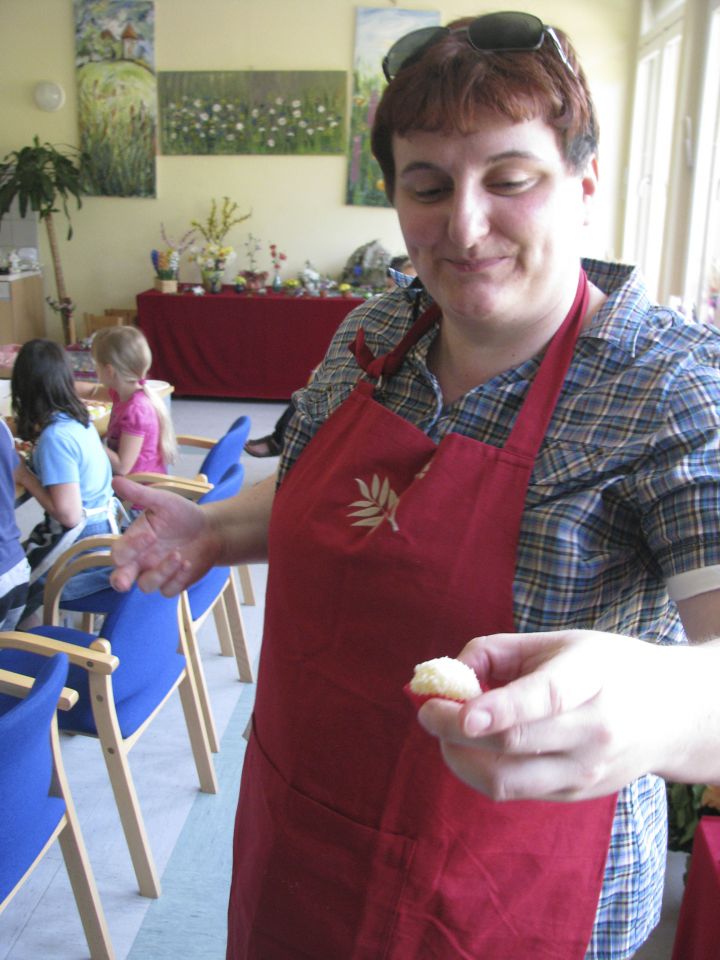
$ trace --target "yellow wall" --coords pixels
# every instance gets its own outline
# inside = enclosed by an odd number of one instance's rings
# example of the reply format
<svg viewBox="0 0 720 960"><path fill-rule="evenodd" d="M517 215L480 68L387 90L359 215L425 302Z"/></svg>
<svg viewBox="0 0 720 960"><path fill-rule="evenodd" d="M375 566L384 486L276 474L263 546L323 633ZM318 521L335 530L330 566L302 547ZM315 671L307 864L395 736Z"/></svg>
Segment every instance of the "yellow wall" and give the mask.
<svg viewBox="0 0 720 960"><path fill-rule="evenodd" d="M68 290L80 312L133 305L136 293L153 285L149 251L161 243L159 232L161 221L171 236L179 237L193 219L205 219L211 198L227 195L252 212L252 218L232 231L228 239L240 252L237 268L242 268L242 241L250 230L266 244L274 241L288 256L286 275L294 275L308 258L321 272L337 276L350 253L363 242L378 238L393 254L403 251L403 242L392 210L344 205L345 157L158 157L156 199L85 198L82 209L71 213L75 236L67 243L64 222L60 217L61 251ZM351 71L356 3L351 0L156 0L156 70L322 69ZM78 144L74 67L73 0L0 0L0 157L31 142L34 135L54 144ZM622 177L631 94L638 0L524 0L521 7L566 30L574 41L589 76L600 116L602 185L585 254L614 255L619 249ZM35 84L44 78L62 83L68 96L64 108L55 114L40 112L31 98ZM464 14L503 8L501 4L408 0L404 6L439 10L443 22ZM43 229L40 248L47 294L55 294L49 255ZM181 280L196 279L196 266L182 261ZM48 335L60 338L57 317L48 311ZM390 0L373 5L392 7Z"/></svg>

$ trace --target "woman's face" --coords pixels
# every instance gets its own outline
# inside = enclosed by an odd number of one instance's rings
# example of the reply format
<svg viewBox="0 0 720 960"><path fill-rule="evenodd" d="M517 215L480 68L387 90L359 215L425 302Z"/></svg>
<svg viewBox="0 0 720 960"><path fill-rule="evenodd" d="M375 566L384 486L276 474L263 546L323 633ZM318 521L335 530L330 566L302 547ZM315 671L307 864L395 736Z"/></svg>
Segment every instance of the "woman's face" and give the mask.
<svg viewBox="0 0 720 960"><path fill-rule="evenodd" d="M489 332L502 330L503 338L516 333L520 339L536 324L555 329L571 305L577 285L581 236L596 183L596 167L594 159L583 176L569 174L563 161L554 130L539 118L518 124L491 112L483 113L477 131L469 135L420 132L394 137L393 148L397 177L394 201L408 252L424 284L447 318Z"/></svg>

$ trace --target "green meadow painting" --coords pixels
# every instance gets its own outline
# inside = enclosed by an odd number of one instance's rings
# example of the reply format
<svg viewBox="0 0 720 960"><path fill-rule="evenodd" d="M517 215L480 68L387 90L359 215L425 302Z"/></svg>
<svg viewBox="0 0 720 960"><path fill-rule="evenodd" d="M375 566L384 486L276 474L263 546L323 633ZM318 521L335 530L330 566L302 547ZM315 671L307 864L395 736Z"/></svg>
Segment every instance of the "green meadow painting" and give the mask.
<svg viewBox="0 0 720 960"><path fill-rule="evenodd" d="M384 190L381 169L370 152L370 132L378 103L386 82L382 72L382 59L396 40L414 30L439 24L440 16L437 11L425 10L365 8L360 6L356 11L356 21L352 100L350 115L350 132L348 146L348 167L346 201L350 205L389 206Z"/></svg>
<svg viewBox="0 0 720 960"><path fill-rule="evenodd" d="M76 68L81 149L88 155L87 163L83 165L83 186L86 193L96 196L152 197L156 194L157 87L154 65L154 4L148 0L74 0L76 43Z"/></svg>
<svg viewBox="0 0 720 960"><path fill-rule="evenodd" d="M187 71L189 72L159 72L160 138L162 154L188 155L237 154L342 154L345 150L345 109L347 73L335 71Z"/></svg>

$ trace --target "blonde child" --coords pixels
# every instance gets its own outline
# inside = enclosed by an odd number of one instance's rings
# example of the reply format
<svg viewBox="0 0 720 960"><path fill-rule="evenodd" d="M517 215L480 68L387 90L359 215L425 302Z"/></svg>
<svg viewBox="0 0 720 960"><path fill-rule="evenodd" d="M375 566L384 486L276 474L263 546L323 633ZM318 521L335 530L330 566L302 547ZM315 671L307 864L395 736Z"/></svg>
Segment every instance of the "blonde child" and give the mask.
<svg viewBox="0 0 720 960"><path fill-rule="evenodd" d="M123 475L134 472L148 471L167 473L167 465L175 460L176 444L173 426L166 408L160 397L147 386L146 378L152 359L150 348L142 331L132 325L104 328L96 333L92 341L92 354L100 383L106 387L113 404L105 439L107 452L113 473Z"/></svg>

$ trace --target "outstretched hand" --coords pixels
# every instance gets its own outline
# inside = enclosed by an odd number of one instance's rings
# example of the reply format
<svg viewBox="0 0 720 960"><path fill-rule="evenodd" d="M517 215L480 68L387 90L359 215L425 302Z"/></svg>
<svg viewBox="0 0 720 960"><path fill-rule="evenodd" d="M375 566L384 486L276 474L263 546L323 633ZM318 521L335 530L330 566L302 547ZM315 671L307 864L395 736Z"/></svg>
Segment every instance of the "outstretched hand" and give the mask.
<svg viewBox="0 0 720 960"><path fill-rule="evenodd" d="M174 493L135 483L123 477L118 476L113 479L113 487L120 498L143 508L143 512L112 547L112 557L115 568L111 576L112 587L120 591L128 591L135 581L144 592L158 590L166 596L174 596L201 577L216 561L220 548L203 509L194 502Z"/></svg>
<svg viewBox="0 0 720 960"><path fill-rule="evenodd" d="M496 800L518 799L579 800L610 794L648 771L661 772L670 751L679 749L677 713L668 707L677 699L677 652L627 637L590 631L568 631L552 633L503 634L473 639L458 657L476 671L483 686L491 689L463 705L440 699L429 700L421 709L418 718L427 731L439 739L445 762L460 779Z"/></svg>

